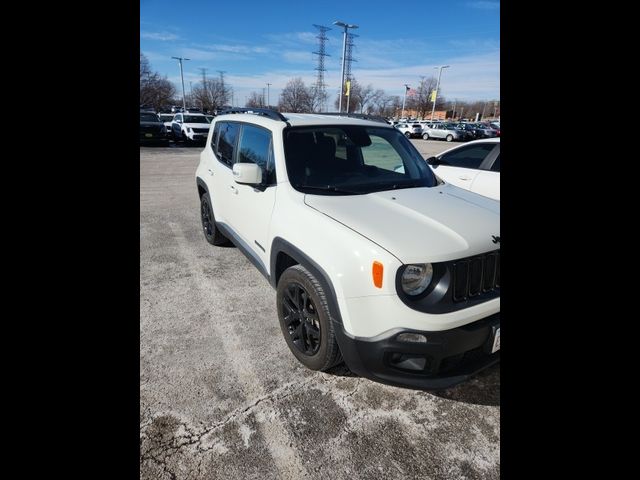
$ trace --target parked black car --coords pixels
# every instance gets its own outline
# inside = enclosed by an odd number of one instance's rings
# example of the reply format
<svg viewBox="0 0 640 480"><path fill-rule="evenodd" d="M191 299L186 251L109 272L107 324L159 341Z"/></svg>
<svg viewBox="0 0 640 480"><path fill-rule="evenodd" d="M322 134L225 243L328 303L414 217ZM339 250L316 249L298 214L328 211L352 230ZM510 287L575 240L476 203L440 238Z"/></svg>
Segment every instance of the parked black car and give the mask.
<svg viewBox="0 0 640 480"><path fill-rule="evenodd" d="M165 126L156 113L148 111L144 111L140 110L140 125L139 129L140 135L140 143L164 143L168 142Z"/></svg>

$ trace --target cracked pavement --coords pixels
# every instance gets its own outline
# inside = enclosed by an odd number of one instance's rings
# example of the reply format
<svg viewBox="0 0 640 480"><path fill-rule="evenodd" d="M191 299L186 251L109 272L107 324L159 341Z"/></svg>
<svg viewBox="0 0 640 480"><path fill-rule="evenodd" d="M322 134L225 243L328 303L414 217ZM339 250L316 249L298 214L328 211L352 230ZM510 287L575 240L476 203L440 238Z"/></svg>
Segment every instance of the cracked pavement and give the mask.
<svg viewBox="0 0 640 480"><path fill-rule="evenodd" d="M236 248L211 247L202 236L194 175L201 148L140 148L140 479L376 479L453 479L498 479L500 472L500 365L495 366L462 385L443 392L425 392L382 385L354 375L343 364L326 373L311 372L296 361L282 337L275 309L275 292L255 268ZM425 157L452 147L445 142L412 140Z"/></svg>

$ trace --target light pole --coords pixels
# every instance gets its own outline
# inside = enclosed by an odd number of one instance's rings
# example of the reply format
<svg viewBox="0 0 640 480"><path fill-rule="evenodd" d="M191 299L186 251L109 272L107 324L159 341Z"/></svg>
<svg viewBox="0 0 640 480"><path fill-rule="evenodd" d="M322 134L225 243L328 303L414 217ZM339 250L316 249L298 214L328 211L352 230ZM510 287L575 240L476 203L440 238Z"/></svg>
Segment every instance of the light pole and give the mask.
<svg viewBox="0 0 640 480"><path fill-rule="evenodd" d="M439 73L436 86L435 93L433 100L433 104L431 116L431 121L433 121L433 116L435 111L435 107L437 98L442 71L444 68L448 68L451 66L447 65L446 66L434 67L436 69L440 68L439 69Z"/></svg>
<svg viewBox="0 0 640 480"><path fill-rule="evenodd" d="M399 118L404 118L404 114L406 97L407 91L408 91L410 87L408 84L404 84L405 89L404 93L402 110L401 117Z"/></svg>
<svg viewBox="0 0 640 480"><path fill-rule="evenodd" d="M182 90L183 96L182 94L183 106L183 111L187 110L186 109L185 95L185 91L183 73L183 60L187 61L191 59L180 57L172 57L170 58L179 60L181 77L182 86Z"/></svg>
<svg viewBox="0 0 640 480"><path fill-rule="evenodd" d="M343 112L342 111L342 103L344 88L344 84L345 80L344 77L346 54L347 36L347 32L348 28L355 29L359 27L357 25L349 24L339 21L334 21L333 24L344 28L343 43L342 63L341 72L341 84L339 106L339 113Z"/></svg>
<svg viewBox="0 0 640 480"><path fill-rule="evenodd" d="M271 84L271 83L266 82L267 88L267 108L269 108L270 103L270 99L269 88Z"/></svg>
<svg viewBox="0 0 640 480"><path fill-rule="evenodd" d="M483 106L482 117L481 116L482 121L484 121L486 105L487 105L487 102L485 101Z"/></svg>
<svg viewBox="0 0 640 480"><path fill-rule="evenodd" d="M455 118L455 111L456 107L457 99L454 99L454 103L452 115L452 120L456 119Z"/></svg>

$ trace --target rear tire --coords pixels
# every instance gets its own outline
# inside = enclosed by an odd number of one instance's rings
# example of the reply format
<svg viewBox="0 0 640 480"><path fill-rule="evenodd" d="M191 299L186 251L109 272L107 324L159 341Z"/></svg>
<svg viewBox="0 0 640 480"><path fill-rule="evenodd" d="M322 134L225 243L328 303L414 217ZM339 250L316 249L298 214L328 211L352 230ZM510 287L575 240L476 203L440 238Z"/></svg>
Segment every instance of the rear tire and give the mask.
<svg viewBox="0 0 640 480"><path fill-rule="evenodd" d="M201 197L201 219L204 236L207 242L215 246L220 246L228 244L229 242L228 238L221 233L217 227L211 203L211 199L207 191Z"/></svg>
<svg viewBox="0 0 640 480"><path fill-rule="evenodd" d="M342 356L338 346L331 316L324 289L315 277L304 266L296 265L285 270L278 281L277 292L277 310L282 333L289 348L293 354L303 365L312 370L324 371L342 362Z"/></svg>
<svg viewBox="0 0 640 480"><path fill-rule="evenodd" d="M404 134L406 138L411 138L411 133L407 132L404 133Z"/></svg>
<svg viewBox="0 0 640 480"><path fill-rule="evenodd" d="M450 134L446 136L446 140L447 142L451 142L453 140L453 136Z"/></svg>

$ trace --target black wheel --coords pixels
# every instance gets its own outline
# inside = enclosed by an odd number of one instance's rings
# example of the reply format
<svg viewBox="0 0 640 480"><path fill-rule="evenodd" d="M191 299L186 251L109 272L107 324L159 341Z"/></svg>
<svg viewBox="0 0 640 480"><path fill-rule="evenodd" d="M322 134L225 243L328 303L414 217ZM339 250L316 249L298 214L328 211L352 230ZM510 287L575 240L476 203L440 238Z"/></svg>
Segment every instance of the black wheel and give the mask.
<svg viewBox="0 0 640 480"><path fill-rule="evenodd" d="M407 137L405 138L409 138L411 137L411 133L410 132L406 132L403 134Z"/></svg>
<svg viewBox="0 0 640 480"><path fill-rule="evenodd" d="M424 140L428 140L429 139L429 135L428 133L424 133L422 137Z"/></svg>
<svg viewBox="0 0 640 480"><path fill-rule="evenodd" d="M287 344L296 358L309 369L324 371L343 361L337 342L325 293L319 282L307 269L300 265L296 265L286 269L279 280L277 288L277 310L281 328Z"/></svg>
<svg viewBox="0 0 640 480"><path fill-rule="evenodd" d="M446 137L446 141L449 142L451 142L453 140L453 136L450 134L449 133Z"/></svg>
<svg viewBox="0 0 640 480"><path fill-rule="evenodd" d="M208 243L218 246L228 244L229 240L217 228L210 198L208 193L204 193L201 198L201 219L203 230L203 232Z"/></svg>

